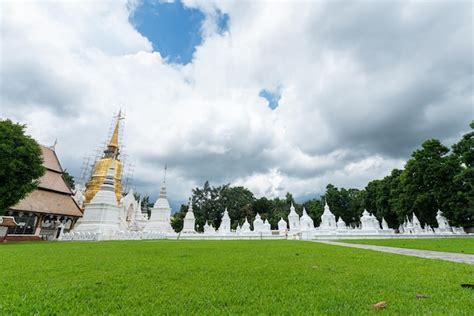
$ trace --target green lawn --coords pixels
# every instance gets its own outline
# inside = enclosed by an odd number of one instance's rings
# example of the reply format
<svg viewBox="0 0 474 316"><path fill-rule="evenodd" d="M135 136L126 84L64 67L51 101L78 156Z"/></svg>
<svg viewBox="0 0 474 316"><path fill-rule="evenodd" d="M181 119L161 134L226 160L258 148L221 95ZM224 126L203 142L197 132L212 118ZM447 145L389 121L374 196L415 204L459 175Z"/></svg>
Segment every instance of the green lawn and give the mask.
<svg viewBox="0 0 474 316"><path fill-rule="evenodd" d="M474 238L470 237L464 238L428 238L422 239L418 238L404 239L374 239L352 240L339 240L341 241L351 243L365 244L385 246L405 248L448 252L474 254Z"/></svg>
<svg viewBox="0 0 474 316"><path fill-rule="evenodd" d="M342 315L365 314L422 314L471 315L474 308L474 290L460 287L464 283L474 283L474 266L465 264L417 258L301 241L120 241L114 242L88 242L12 243L0 245L1 270L0 275L0 315L19 314L69 314L73 315L96 314L154 315L159 314L287 314L337 314ZM369 306L380 301L387 301L386 310L374 310ZM426 298L416 298L416 294L424 294Z"/></svg>

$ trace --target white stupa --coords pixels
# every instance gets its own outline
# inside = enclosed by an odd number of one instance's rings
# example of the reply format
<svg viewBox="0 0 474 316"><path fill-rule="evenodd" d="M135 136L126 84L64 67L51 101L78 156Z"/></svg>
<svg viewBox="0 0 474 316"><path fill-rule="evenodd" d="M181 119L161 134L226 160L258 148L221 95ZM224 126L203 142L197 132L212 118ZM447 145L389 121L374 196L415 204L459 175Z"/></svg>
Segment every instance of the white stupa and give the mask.
<svg viewBox="0 0 474 316"><path fill-rule="evenodd" d="M438 225L438 230L443 231L451 231L451 227L448 221L444 216L442 212L438 209L437 216L436 214L436 218Z"/></svg>
<svg viewBox="0 0 474 316"><path fill-rule="evenodd" d="M326 201L323 213L321 217L321 225L318 227L322 230L336 230L337 226L334 214L332 214L328 205Z"/></svg>
<svg viewBox="0 0 474 316"><path fill-rule="evenodd" d="M82 207L85 199L84 195L85 187L79 184L77 184L76 183L73 197L77 204L81 207Z"/></svg>
<svg viewBox="0 0 474 316"><path fill-rule="evenodd" d="M421 224L415 213L413 213L413 217L412 222L414 230L414 233L424 233L425 231L421 226Z"/></svg>
<svg viewBox="0 0 474 316"><path fill-rule="evenodd" d="M338 221L337 222L337 230L340 231L344 231L348 229L348 228L345 222L342 218L343 217L339 217Z"/></svg>
<svg viewBox="0 0 474 316"><path fill-rule="evenodd" d="M242 233L246 233L251 232L250 225L250 224L247 219L246 217L245 220L241 227L241 231Z"/></svg>
<svg viewBox="0 0 474 316"><path fill-rule="evenodd" d="M303 213L300 219L300 230L303 231L311 231L315 229L313 220L311 218L307 213L304 207L303 209Z"/></svg>
<svg viewBox="0 0 474 316"><path fill-rule="evenodd" d="M379 220L378 220L374 214L370 214L370 215L372 222L372 226L375 228L373 229L379 230L381 229Z"/></svg>
<svg viewBox="0 0 474 316"><path fill-rule="evenodd" d="M151 210L151 214L150 218L146 224L144 230L147 231L154 231L166 233L173 232L170 222L171 212L172 211L169 203L167 199L166 184L166 168L165 171L165 177L162 184L160 191L159 196Z"/></svg>
<svg viewBox="0 0 474 316"><path fill-rule="evenodd" d="M365 209L364 210L360 219L361 223L361 230L367 232L377 232L380 228L378 221L375 217L375 216L371 214Z"/></svg>
<svg viewBox="0 0 474 316"><path fill-rule="evenodd" d="M278 223L278 229L280 233L281 234L285 234L288 228L288 225L286 221L282 218L281 218Z"/></svg>
<svg viewBox="0 0 474 316"><path fill-rule="evenodd" d="M229 234L231 231L231 220L228 214L227 208L226 208L223 215L220 226L219 225L219 230L218 230L220 234Z"/></svg>
<svg viewBox="0 0 474 316"><path fill-rule="evenodd" d="M296 213L294 205L293 206L293 202L290 207L290 212L288 216L289 226L290 231L299 231L300 229L300 218L298 214Z"/></svg>
<svg viewBox="0 0 474 316"><path fill-rule="evenodd" d="M257 213L255 218L253 222L253 231L256 232L261 232L263 229L263 222L260 215Z"/></svg>
<svg viewBox="0 0 474 316"><path fill-rule="evenodd" d="M189 203L188 210L185 216L183 226L182 233L196 233L195 228L195 219L192 207L192 201L190 198Z"/></svg>
<svg viewBox="0 0 474 316"><path fill-rule="evenodd" d="M87 204L85 206L83 217L79 220L74 229L74 232L78 232L97 233L101 235L101 239L109 239L112 235L120 230L120 209L117 202L114 185L114 169L115 163L112 162L103 183L94 198Z"/></svg>
<svg viewBox="0 0 474 316"><path fill-rule="evenodd" d="M262 231L265 232L271 232L271 224L265 219L263 222L262 227Z"/></svg>
<svg viewBox="0 0 474 316"><path fill-rule="evenodd" d="M204 234L209 235L215 234L216 232L212 225L209 225L208 221L206 221L204 227Z"/></svg>
<svg viewBox="0 0 474 316"><path fill-rule="evenodd" d="M146 216L142 213L141 208L141 204L135 198L133 189L129 189L131 190L121 199L121 205L120 220L121 230L138 231L142 231L144 227L147 220Z"/></svg>
<svg viewBox="0 0 474 316"><path fill-rule="evenodd" d="M382 218L382 229L385 230L390 230L389 226L388 225L388 224L384 218Z"/></svg>

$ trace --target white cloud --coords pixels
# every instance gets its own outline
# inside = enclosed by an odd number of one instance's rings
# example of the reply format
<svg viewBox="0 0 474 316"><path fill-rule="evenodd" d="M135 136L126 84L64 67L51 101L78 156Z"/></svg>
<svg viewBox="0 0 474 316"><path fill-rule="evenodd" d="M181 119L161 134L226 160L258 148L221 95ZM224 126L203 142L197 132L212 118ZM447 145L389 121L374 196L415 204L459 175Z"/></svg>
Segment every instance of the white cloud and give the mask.
<svg viewBox="0 0 474 316"><path fill-rule="evenodd" d="M124 141L129 158L135 162L135 183L143 191L156 196L164 163L169 165L169 190L173 199L185 201L192 187L208 179L215 185L229 182L248 186L259 195L280 196L289 191L298 197L321 193L327 184L362 187L370 180L388 174L392 168L400 167L411 151L426 138L435 137L452 140L465 130L472 115L472 10L464 3L357 3L342 6L338 3L204 2L185 1L187 5L201 9L208 16L203 28L205 41L197 49L192 63L184 66L166 64L147 39L138 33L128 21L127 3L123 1L73 2L2 2L0 116L27 123L29 132L42 143L51 144L58 138L58 151L64 165L77 174L82 162L79 157L88 155L105 140L113 114L120 106L126 110ZM280 106L273 112L258 94L262 88L273 89L281 86ZM221 36L216 31L216 8L229 15L229 31Z"/></svg>

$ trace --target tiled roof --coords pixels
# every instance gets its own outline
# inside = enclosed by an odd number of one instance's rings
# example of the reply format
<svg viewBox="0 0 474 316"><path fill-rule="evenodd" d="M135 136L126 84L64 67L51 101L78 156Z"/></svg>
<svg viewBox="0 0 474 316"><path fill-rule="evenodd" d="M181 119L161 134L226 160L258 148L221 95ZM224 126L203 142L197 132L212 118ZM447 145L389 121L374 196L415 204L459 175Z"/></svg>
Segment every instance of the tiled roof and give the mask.
<svg viewBox="0 0 474 316"><path fill-rule="evenodd" d="M63 172L57 157L54 150L52 148L40 145L42 151L43 165L45 168L61 173Z"/></svg>
<svg viewBox="0 0 474 316"><path fill-rule="evenodd" d="M15 221L14 217L10 216L0 216L0 226L7 227L15 227L19 225L15 222Z"/></svg>
<svg viewBox="0 0 474 316"><path fill-rule="evenodd" d="M82 212L72 196L72 192L66 184L62 176L63 170L53 149L45 146L40 146L42 151L43 165L46 169L45 173L40 179L39 184L37 189L30 193L22 200L10 209L20 211L45 213L74 216L82 216Z"/></svg>
<svg viewBox="0 0 474 316"><path fill-rule="evenodd" d="M81 210L70 195L48 191L40 189L37 189L29 194L17 204L9 209L18 211L31 212L54 214L73 216L82 216Z"/></svg>
<svg viewBox="0 0 474 316"><path fill-rule="evenodd" d="M61 173L58 173L47 169L44 175L40 178L40 182L38 186L39 188L44 189L51 190L59 192L68 194L72 194L71 190L69 188L66 184L63 178Z"/></svg>

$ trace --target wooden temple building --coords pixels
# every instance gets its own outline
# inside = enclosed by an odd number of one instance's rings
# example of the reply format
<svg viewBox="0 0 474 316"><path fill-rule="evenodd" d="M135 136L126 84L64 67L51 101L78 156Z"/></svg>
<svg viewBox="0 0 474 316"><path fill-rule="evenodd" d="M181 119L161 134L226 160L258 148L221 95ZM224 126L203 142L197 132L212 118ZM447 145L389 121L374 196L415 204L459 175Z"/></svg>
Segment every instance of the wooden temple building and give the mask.
<svg viewBox="0 0 474 316"><path fill-rule="evenodd" d="M58 237L61 228L66 232L72 228L77 220L82 216L82 210L73 198L73 193L65 181L63 177L64 170L62 168L54 149L50 147L40 146L42 151L43 165L46 170L44 175L40 178L40 182L38 188L30 193L23 199L15 205L9 208L6 215L13 216L18 226L8 228L7 240L25 240L54 239Z"/></svg>

